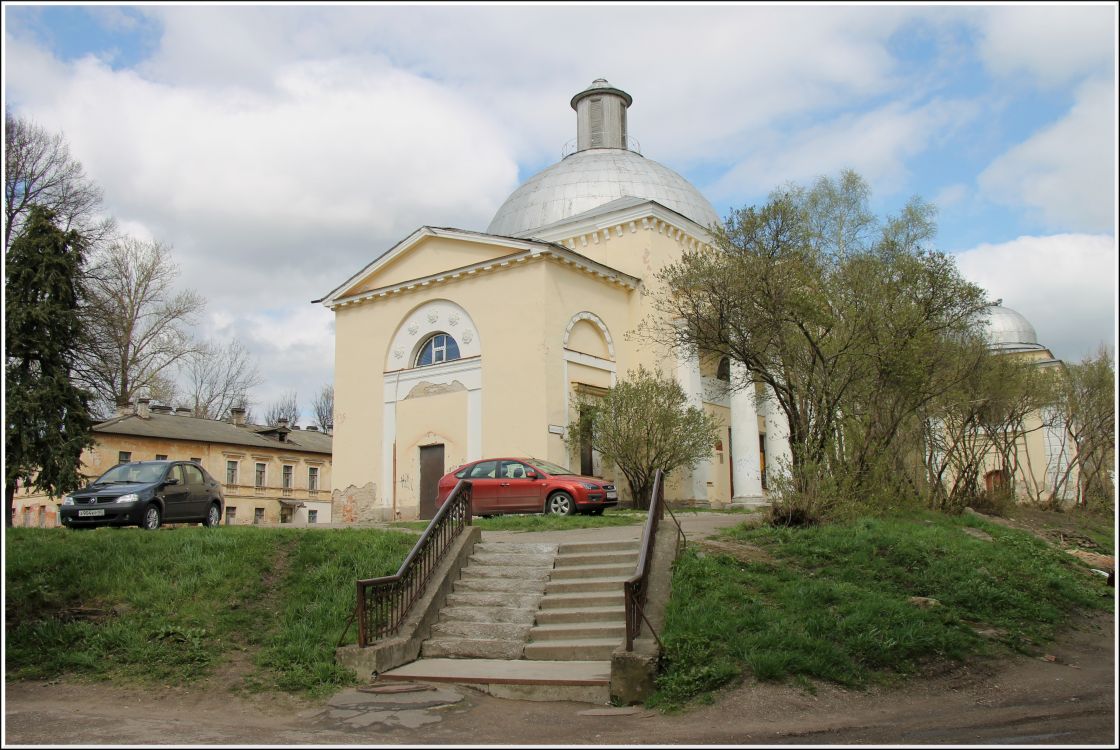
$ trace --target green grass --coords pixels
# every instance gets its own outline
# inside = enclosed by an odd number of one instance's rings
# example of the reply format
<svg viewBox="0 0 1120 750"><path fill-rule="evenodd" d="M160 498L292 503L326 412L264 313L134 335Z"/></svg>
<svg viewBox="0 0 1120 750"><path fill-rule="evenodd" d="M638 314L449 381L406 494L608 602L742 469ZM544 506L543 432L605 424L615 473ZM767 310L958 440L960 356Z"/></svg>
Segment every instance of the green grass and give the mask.
<svg viewBox="0 0 1120 750"><path fill-rule="evenodd" d="M334 664L334 649L353 608L356 578L392 574L414 542L413 535L369 529L308 530L225 527L220 529L176 528L148 534L137 529L101 529L77 533L64 529L8 529L6 535L6 672L9 679L39 679L70 675L128 683L186 684L206 676L242 649L253 655L254 669L245 686L320 693L354 682L354 675ZM348 641L356 637L351 626Z"/></svg>
<svg viewBox="0 0 1120 750"><path fill-rule="evenodd" d="M600 516L576 515L566 517L540 514L522 514L500 515L489 518L474 517L471 523L485 531L552 531L570 529L595 528L632 525L643 523L647 515L645 511L637 511L626 509L608 509ZM390 527L417 530L423 530L428 525L428 521L402 521L390 523Z"/></svg>
<svg viewBox="0 0 1120 750"><path fill-rule="evenodd" d="M1111 607L1112 593L1101 578L1088 573L1080 562L1027 534L971 518L919 513L900 517L867 519L810 528L734 527L725 537L762 548L775 562L743 562L726 554L702 555L691 547L675 566L671 601L663 634L667 668L660 677L652 704L674 707L745 675L761 680L818 679L855 687L916 672L929 663L958 660L999 647L1031 652L1054 635L1055 629L1078 610ZM925 610L909 602L913 595L937 599L940 605ZM978 527L994 539L988 542L963 533L964 526ZM995 641L983 638L976 629L994 629Z"/></svg>

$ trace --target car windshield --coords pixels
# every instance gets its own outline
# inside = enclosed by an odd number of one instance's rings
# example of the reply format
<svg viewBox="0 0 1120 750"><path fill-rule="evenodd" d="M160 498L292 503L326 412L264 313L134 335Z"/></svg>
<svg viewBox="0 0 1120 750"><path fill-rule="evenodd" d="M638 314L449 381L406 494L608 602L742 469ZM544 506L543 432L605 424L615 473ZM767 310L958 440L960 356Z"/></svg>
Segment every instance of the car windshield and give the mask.
<svg viewBox="0 0 1120 750"><path fill-rule="evenodd" d="M549 475L576 475L570 469L545 461L534 459L530 459L529 463L538 469Z"/></svg>
<svg viewBox="0 0 1120 750"><path fill-rule="evenodd" d="M166 469L166 464L136 463L120 464L111 469L96 480L95 484L130 483L149 483L158 481Z"/></svg>

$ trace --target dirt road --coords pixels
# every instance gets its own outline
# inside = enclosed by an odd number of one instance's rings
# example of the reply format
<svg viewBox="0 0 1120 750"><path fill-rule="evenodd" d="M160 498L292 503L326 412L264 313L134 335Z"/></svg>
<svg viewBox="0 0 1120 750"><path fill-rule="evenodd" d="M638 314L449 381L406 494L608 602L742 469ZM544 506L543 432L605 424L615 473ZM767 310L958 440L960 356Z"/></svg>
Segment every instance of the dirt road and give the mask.
<svg viewBox="0 0 1120 750"><path fill-rule="evenodd" d="M221 690L161 690L150 693L77 683L18 683L6 685L4 745L321 745L562 744L566 745L939 744L1115 745L1114 616L1103 615L1078 623L1047 650L1052 659L1022 656L991 663L977 663L895 688L855 692L821 685L814 695L793 686L747 684L719 692L712 704L669 716L643 709L614 709L575 703L545 703L503 700L467 688L416 685L412 692L380 694L349 690L317 704L287 698L235 697Z"/></svg>

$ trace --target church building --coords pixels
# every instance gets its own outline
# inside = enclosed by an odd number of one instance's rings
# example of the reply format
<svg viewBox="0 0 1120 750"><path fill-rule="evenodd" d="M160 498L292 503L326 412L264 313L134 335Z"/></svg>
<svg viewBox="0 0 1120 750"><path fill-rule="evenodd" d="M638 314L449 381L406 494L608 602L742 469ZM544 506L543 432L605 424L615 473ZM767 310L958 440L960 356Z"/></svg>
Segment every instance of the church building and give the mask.
<svg viewBox="0 0 1120 750"><path fill-rule="evenodd" d="M668 500L717 506L763 499L767 475L788 455L788 431L777 405L751 389L730 390L726 384L743 376L724 359L687 356L626 335L654 312L657 271L686 251L710 243L709 227L721 224L720 216L697 189L677 173L639 153L627 130L630 95L600 78L572 98L577 134L574 151L520 185L503 203L484 232L423 225L355 273L319 301L335 313L336 331L333 518L337 522L432 517L438 477L463 463L484 457L521 456L537 458L616 481L626 504L624 477L568 433L578 394L600 394L640 365L678 379L692 403L715 415L723 426L710 456L692 471L675 471L666 490Z"/></svg>

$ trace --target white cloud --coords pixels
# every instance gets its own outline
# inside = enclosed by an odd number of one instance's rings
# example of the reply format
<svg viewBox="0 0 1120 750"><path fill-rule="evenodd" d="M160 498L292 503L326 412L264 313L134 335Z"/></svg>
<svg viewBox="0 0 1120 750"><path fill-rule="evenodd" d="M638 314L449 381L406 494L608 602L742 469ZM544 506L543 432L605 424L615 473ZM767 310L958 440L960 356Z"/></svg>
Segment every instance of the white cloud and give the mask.
<svg viewBox="0 0 1120 750"><path fill-rule="evenodd" d="M965 277L986 289L992 298L1002 299L1004 305L1024 315L1036 330L1040 342L1059 358L1074 362L1094 353L1101 343L1114 344L1116 340L1117 248L1115 237L1104 235L1060 234L1047 236L1025 236L1006 243L981 245L955 254L958 265Z"/></svg>
<svg viewBox="0 0 1120 750"><path fill-rule="evenodd" d="M940 209L944 209L958 205L964 201L969 195L969 188L966 184L956 183L945 187L938 191L932 199L932 203Z"/></svg>
<svg viewBox="0 0 1120 750"><path fill-rule="evenodd" d="M1062 120L1037 132L996 159L979 175L978 182L983 192L996 201L1037 211L1044 224L1051 228L1096 231L1113 231L1116 205L1115 182L1115 132L1116 122L1114 85L1110 82L1095 80L1083 84L1077 91L1075 104Z"/></svg>
<svg viewBox="0 0 1120 750"><path fill-rule="evenodd" d="M790 132L771 132L768 142L762 143L711 187L712 198L753 193L763 193L787 181L806 183L823 174L834 174L845 168L853 168L879 191L887 194L902 189L909 176L908 159L926 150L933 142L965 124L977 114L978 108L970 102L936 100L917 106L902 102L893 102L877 109L857 114L847 114L830 121Z"/></svg>
<svg viewBox="0 0 1120 750"><path fill-rule="evenodd" d="M1115 4L1081 6L1074 4L1024 6L1019 5L990 8L981 16L982 39L979 52L986 66L998 75L1009 77L1025 73L1047 86L1058 85L1104 68L1111 69L1115 63L1115 36L1117 17Z"/></svg>

